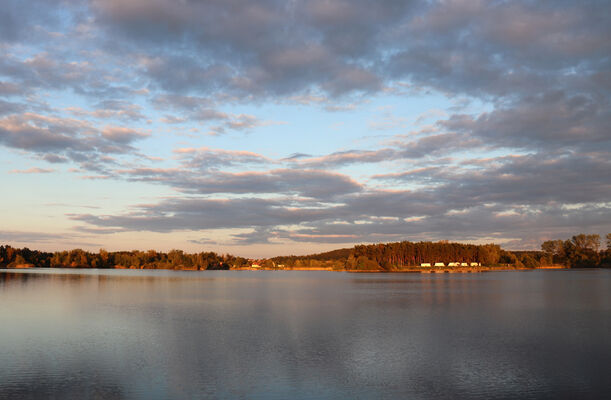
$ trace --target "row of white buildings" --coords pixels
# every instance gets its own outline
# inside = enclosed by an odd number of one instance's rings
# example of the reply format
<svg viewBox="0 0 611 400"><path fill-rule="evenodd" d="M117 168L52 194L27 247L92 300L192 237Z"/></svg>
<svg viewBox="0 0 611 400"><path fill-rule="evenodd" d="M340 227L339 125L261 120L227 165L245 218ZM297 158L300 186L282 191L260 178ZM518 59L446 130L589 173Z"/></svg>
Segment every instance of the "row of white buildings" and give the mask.
<svg viewBox="0 0 611 400"><path fill-rule="evenodd" d="M469 263L465 262L451 262L446 266L451 267L476 267L481 266L481 263L473 262ZM434 263L421 263L420 267L445 267L446 265L442 262L438 262Z"/></svg>

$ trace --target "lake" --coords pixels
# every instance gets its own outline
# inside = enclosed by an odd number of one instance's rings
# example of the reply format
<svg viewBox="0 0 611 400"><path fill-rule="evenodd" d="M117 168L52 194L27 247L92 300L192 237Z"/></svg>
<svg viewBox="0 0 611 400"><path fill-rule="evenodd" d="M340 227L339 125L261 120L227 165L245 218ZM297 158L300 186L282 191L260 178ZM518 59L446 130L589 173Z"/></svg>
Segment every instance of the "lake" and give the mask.
<svg viewBox="0 0 611 400"><path fill-rule="evenodd" d="M609 398L611 390L611 270L506 271L475 274L362 274L316 271L172 271L135 270L34 270L0 270L0 398L115 399L419 399L470 398L474 399Z"/></svg>

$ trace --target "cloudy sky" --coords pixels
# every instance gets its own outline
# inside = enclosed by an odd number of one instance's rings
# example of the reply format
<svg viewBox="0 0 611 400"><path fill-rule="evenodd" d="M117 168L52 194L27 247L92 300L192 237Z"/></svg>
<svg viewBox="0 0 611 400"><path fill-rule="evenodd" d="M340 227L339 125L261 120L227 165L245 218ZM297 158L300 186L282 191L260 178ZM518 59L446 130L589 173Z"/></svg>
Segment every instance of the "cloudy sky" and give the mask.
<svg viewBox="0 0 611 400"><path fill-rule="evenodd" d="M4 0L0 13L0 107L1 243L51 250L73 248L121 250L145 249L229 252L245 256L311 253L360 243L444 239L476 243L493 241L511 249L537 249L542 240L568 237L579 232L606 234L611 231L611 13L608 1L436 1L294 0L245 2L232 0Z"/></svg>

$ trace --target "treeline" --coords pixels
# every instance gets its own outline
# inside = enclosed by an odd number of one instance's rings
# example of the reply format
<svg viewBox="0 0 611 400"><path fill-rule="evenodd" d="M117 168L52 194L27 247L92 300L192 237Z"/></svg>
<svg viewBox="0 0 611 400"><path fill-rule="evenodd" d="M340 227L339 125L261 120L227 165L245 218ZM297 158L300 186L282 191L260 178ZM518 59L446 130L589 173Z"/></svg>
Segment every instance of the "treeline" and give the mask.
<svg viewBox="0 0 611 400"><path fill-rule="evenodd" d="M344 248L327 252L302 256L281 256L270 258L274 266L282 265L297 269L306 268L328 268L338 270L345 269L347 259L354 250L351 248Z"/></svg>
<svg viewBox="0 0 611 400"><path fill-rule="evenodd" d="M601 239L599 235L595 234L590 235L586 234L579 234L567 240L552 240L544 242L541 247L546 262L563 265L573 268L604 267L611 267L611 232L606 237L606 250L601 250Z"/></svg>
<svg viewBox="0 0 611 400"><path fill-rule="evenodd" d="M167 253L150 250L145 252L136 250L132 251L108 252L102 249L97 253L88 252L80 249L51 253L32 250L27 248L17 249L10 246L0 246L0 268L14 268L20 266L46 267L57 268L124 268L147 269L178 269L201 270L219 270L248 265L248 260L243 258L229 255L219 255L213 252L205 252L189 254L179 250L172 250Z"/></svg>
<svg viewBox="0 0 611 400"><path fill-rule="evenodd" d="M476 262L485 265L493 265L498 263L501 255L501 247L494 244L476 245L457 243L451 243L446 241L434 242L404 242L370 245L359 245L355 247L351 255L347 260L347 268L360 270L379 269L390 270L413 266L419 266L423 263L435 263L440 262L446 264L453 262Z"/></svg>
<svg viewBox="0 0 611 400"><path fill-rule="evenodd" d="M453 262L476 262L485 265L497 265L504 251L496 244L476 245L457 243L451 243L447 241L433 242L414 242L404 241L392 243L369 245L358 245L353 248L341 249L323 253L304 256L298 256L276 257L272 259L276 264L284 264L299 268L326 268L356 270L395 270L410 267L420 266L421 263L429 263L442 262L446 264Z"/></svg>
<svg viewBox="0 0 611 400"><path fill-rule="evenodd" d="M446 265L451 262L467 263L476 262L484 266L515 267L535 268L547 266L563 266L575 268L592 267L611 267L611 234L607 234L607 250L600 250L600 235L579 234L566 241L559 240L543 242L541 251L508 251L495 244L474 245L444 241L434 242L411 242L407 241L372 245L358 245L353 248L340 249L324 253L302 256L275 257L271 259L276 265L281 264L298 268L326 268L356 270L398 270L411 267L417 267L424 263L442 262Z"/></svg>
<svg viewBox="0 0 611 400"><path fill-rule="evenodd" d="M611 234L606 235L606 249L602 251L600 235L579 234L568 240L552 240L544 242L541 246L541 251L508 251L495 244L474 245L444 241L436 242L411 242L407 241L383 244L363 245L304 256L284 256L256 261L264 268L321 268L339 270L398 270L411 267L417 267L424 263L434 263L441 262L446 265L451 262L466 263L477 262L484 266L509 266L533 268L542 266L559 265L574 268L601 267L611 267ZM208 270L238 268L250 266L253 262L244 258L207 252L189 254L179 250L172 250L167 253L150 250L145 252L136 250L132 251L108 252L102 249L97 254L79 249L52 253L33 250L27 248L17 249L10 246L0 246L0 268L11 268L28 266L62 268L123 268Z"/></svg>

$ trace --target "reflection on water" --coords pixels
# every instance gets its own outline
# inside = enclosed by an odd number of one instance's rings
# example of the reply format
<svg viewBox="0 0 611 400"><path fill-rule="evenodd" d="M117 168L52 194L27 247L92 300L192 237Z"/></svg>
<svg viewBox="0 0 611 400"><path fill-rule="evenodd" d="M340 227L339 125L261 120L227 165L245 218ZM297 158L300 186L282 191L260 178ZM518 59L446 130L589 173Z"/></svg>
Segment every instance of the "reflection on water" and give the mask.
<svg viewBox="0 0 611 400"><path fill-rule="evenodd" d="M244 271L42 270L0 271L0 399L28 398L99 399L238 398L258 399L317 398L587 398L604 398L611 389L606 370L611 363L611 271L523 271L467 275L361 274L321 272Z"/></svg>

